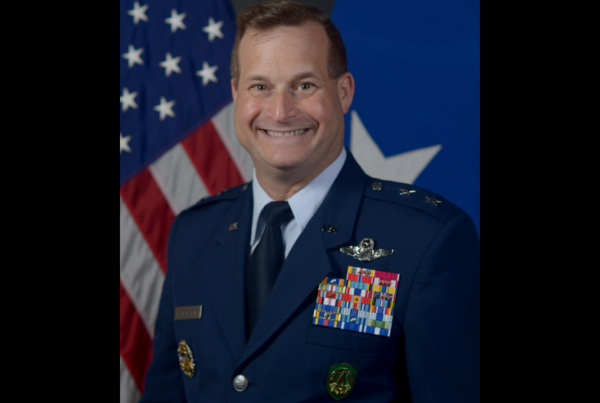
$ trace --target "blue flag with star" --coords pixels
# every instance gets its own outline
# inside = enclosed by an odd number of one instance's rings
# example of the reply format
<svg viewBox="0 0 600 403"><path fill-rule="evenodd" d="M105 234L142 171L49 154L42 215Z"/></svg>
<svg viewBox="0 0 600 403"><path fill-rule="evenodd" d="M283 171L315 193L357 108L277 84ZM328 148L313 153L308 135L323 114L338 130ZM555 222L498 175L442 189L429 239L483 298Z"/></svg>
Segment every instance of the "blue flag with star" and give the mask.
<svg viewBox="0 0 600 403"><path fill-rule="evenodd" d="M331 17L343 37L348 53L348 69L356 79L356 91L351 110L346 116L346 143L367 174L384 179L410 183L430 190L443 196L460 207L473 218L479 232L480 224L480 10L478 1L459 1L425 0L416 2L400 1L394 2L378 0L366 2L358 0L336 1Z"/></svg>

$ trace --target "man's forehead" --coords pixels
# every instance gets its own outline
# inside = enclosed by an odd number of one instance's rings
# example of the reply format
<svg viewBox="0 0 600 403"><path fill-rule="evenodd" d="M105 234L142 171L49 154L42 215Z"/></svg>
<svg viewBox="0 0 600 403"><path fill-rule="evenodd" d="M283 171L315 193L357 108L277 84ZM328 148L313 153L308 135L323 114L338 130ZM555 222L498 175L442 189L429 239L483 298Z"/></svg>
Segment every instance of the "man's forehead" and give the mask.
<svg viewBox="0 0 600 403"><path fill-rule="evenodd" d="M264 69L265 65L261 61L275 62L276 59L295 63L287 66L291 71L286 72L295 75L301 72L311 71L315 75L321 75L318 70L326 70L328 61L328 39L322 26L312 23L308 23L301 26L283 26L268 30L261 30L254 28L248 29L245 33L240 44L239 59L241 76L255 75L260 72L254 71L248 71L257 68Z"/></svg>

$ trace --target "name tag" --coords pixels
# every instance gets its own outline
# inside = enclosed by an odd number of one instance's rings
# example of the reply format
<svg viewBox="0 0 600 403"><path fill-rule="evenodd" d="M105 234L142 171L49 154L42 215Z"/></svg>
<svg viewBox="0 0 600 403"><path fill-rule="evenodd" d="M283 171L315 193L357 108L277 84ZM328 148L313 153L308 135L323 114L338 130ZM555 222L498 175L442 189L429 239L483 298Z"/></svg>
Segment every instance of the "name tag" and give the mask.
<svg viewBox="0 0 600 403"><path fill-rule="evenodd" d="M175 315L174 320L179 320L200 319L202 314L202 308L201 304L196 306L191 306L175 307Z"/></svg>

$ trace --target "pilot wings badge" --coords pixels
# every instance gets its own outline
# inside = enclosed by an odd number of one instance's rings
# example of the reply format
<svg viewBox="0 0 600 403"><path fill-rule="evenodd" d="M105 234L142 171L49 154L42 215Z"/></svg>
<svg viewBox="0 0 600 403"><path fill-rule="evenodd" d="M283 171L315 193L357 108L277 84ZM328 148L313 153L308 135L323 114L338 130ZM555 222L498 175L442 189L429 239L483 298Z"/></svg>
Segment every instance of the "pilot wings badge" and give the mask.
<svg viewBox="0 0 600 403"><path fill-rule="evenodd" d="M381 257L385 257L389 256L393 254L393 250L379 249L374 249L375 242L369 238L365 238L360 241L359 246L349 246L341 247L340 251L349 255L358 260L363 261L371 261Z"/></svg>

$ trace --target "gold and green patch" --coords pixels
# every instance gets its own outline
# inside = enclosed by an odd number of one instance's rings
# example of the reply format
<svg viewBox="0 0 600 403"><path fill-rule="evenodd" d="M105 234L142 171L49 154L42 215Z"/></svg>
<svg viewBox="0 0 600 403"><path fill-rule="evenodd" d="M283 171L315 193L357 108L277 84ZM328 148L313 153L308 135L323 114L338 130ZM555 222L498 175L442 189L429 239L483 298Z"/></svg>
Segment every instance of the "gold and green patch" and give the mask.
<svg viewBox="0 0 600 403"><path fill-rule="evenodd" d="M327 390L330 396L335 400L340 400L348 396L354 387L357 375L357 369L350 365L343 363L330 365L326 384Z"/></svg>

